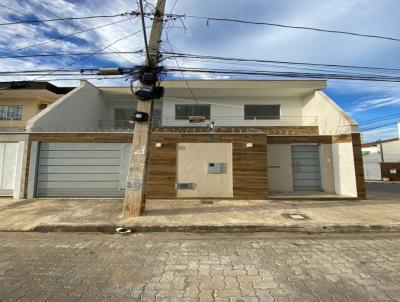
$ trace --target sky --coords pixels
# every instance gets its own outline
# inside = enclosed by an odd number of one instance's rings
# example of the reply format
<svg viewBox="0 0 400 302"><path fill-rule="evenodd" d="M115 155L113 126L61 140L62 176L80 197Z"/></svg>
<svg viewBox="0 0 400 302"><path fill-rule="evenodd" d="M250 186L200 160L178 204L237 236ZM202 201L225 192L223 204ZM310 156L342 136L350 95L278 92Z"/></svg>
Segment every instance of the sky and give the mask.
<svg viewBox="0 0 400 302"><path fill-rule="evenodd" d="M400 68L399 52L400 42L369 38L265 26L230 23L187 18L166 24L162 39L162 50L184 53L270 60L396 68ZM178 0L173 8L175 14L241 19L355 32L400 38L400 0L301 0ZM68 21L0 26L0 55L25 55L50 53L114 51L126 51L131 52L143 50L144 46L139 18L118 17ZM326 93L365 128L392 123L388 126L361 133L365 142L397 136L396 117L375 123L367 122L372 119L397 114L400 121L400 83L361 81L329 80ZM136 0L0 0L0 24L16 20L54 19L54 14L62 17L118 14L138 9ZM11 59L0 59L0 71L68 68L127 67L144 63L143 53L117 55L95 55L71 64L84 56L72 56ZM258 68L253 66L213 64L209 62L178 60L179 66L191 67ZM108 80L91 80L97 86L126 86L130 83L123 79ZM65 76L60 80L51 82L60 86L77 86L79 81L66 80ZM98 26L103 27L49 43L53 39ZM2 77L1 81L33 79L38 77ZM170 12L176 0L167 0L166 12ZM309 72L314 70L289 68L285 71ZM176 66L172 59L163 63L169 66ZM39 80L56 79L56 75L50 75ZM37 43L46 43L38 46L17 50ZM215 78L211 75L203 75L199 78ZM271 65L268 70L282 70ZM135 32L139 34L122 39ZM149 4L154 4L156 0L149 0ZM146 4L146 10L150 10L151 6ZM106 46L115 42L110 48ZM151 25L148 19L146 25ZM111 25L107 24L122 21Z"/></svg>

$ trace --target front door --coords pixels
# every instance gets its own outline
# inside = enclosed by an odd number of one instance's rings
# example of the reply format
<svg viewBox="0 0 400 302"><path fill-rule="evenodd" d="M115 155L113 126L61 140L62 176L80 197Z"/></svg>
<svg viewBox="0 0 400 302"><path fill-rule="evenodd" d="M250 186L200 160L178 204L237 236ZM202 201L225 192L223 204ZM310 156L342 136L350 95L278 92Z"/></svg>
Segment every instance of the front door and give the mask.
<svg viewBox="0 0 400 302"><path fill-rule="evenodd" d="M292 145L292 167L293 181L294 191L321 191L321 180L320 163L319 146L317 145Z"/></svg>

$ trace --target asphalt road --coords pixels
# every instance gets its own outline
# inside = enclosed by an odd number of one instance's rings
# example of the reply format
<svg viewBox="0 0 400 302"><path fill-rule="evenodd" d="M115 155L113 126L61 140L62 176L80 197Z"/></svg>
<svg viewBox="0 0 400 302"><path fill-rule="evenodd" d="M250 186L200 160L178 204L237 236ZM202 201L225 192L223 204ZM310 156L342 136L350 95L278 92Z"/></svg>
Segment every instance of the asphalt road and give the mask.
<svg viewBox="0 0 400 302"><path fill-rule="evenodd" d="M387 200L398 200L400 203L400 183L366 183L367 197L369 199L380 200L378 199Z"/></svg>
<svg viewBox="0 0 400 302"><path fill-rule="evenodd" d="M98 234L58 233L0 233L0 301L195 301L352 301L400 301L400 234L321 235L317 236L266 233L248 234L139 234L127 236Z"/></svg>

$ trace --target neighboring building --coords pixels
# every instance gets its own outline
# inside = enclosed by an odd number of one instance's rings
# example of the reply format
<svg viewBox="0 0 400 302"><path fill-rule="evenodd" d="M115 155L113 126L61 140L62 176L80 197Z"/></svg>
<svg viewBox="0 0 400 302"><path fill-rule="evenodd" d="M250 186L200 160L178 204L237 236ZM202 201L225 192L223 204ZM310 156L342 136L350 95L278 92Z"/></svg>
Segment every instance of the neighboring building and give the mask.
<svg viewBox="0 0 400 302"><path fill-rule="evenodd" d="M326 86L326 81L265 81L200 80L196 81L166 81L161 84L165 87L165 96L155 103L151 137L146 197L156 199L195 198L255 199L278 198L288 196L306 196L310 198L321 198L333 195L344 198L365 198L360 137L357 124L326 95L322 91ZM122 197L124 193L131 149L133 125L129 121L129 117L136 109L136 100L129 88L98 88L83 80L81 85L49 106L27 122L29 168L27 172L29 180L25 185L24 189L28 197L71 197L75 196L106 197Z"/></svg>
<svg viewBox="0 0 400 302"><path fill-rule="evenodd" d="M397 124L398 128L398 137L384 140L367 143L362 145L363 158L365 178L367 180L379 180L386 179L400 181L400 122Z"/></svg>
<svg viewBox="0 0 400 302"><path fill-rule="evenodd" d="M0 83L0 196L13 196L16 198L22 198L25 193L20 189L24 186L20 183L25 181L25 175L26 157L28 141L28 135L24 134L26 126L26 122L58 99L66 93L73 89L57 87L47 82L4 82Z"/></svg>

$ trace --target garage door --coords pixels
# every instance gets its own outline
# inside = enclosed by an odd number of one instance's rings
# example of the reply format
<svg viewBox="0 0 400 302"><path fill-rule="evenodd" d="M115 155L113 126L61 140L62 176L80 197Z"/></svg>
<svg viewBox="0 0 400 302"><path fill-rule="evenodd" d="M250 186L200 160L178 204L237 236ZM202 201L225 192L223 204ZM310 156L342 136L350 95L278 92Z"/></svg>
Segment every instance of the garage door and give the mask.
<svg viewBox="0 0 400 302"><path fill-rule="evenodd" d="M295 191L321 191L321 179L320 166L319 145L292 145L292 161L293 183Z"/></svg>
<svg viewBox="0 0 400 302"><path fill-rule="evenodd" d="M17 161L18 147L18 143L0 143L0 196L12 196L14 191L16 174Z"/></svg>
<svg viewBox="0 0 400 302"><path fill-rule="evenodd" d="M41 143L38 164L38 168L36 188L38 197L123 197L125 188L131 145L132 144L114 143Z"/></svg>

